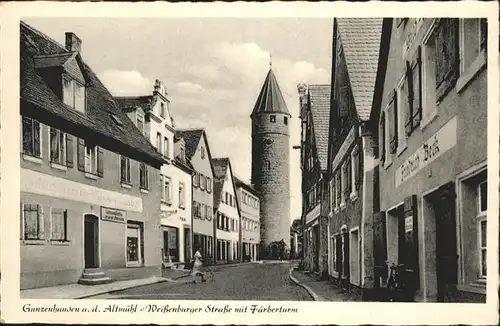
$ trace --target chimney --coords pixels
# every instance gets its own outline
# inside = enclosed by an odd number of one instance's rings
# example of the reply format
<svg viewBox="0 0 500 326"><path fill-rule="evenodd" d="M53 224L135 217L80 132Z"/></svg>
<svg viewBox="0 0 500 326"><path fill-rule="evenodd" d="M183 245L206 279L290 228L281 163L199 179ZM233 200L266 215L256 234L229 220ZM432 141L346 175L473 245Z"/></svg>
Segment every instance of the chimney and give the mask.
<svg viewBox="0 0 500 326"><path fill-rule="evenodd" d="M297 88L299 94L299 98L300 114L299 118L304 119L305 117L305 112L307 104L307 85L303 83L302 83L298 85Z"/></svg>
<svg viewBox="0 0 500 326"><path fill-rule="evenodd" d="M68 51L75 52L81 52L81 45L82 41L79 39L77 35L71 32L66 32L65 35L65 46Z"/></svg>

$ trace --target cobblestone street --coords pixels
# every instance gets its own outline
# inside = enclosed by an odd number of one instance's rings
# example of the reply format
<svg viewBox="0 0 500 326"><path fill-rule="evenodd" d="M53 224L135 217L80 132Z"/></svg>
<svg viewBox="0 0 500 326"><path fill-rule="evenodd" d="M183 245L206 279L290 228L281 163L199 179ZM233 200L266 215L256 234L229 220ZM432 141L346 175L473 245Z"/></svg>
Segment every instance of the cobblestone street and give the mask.
<svg viewBox="0 0 500 326"><path fill-rule="evenodd" d="M294 301L311 301L312 299L303 288L294 284L289 278L290 263L265 263L263 264L247 264L238 266L215 269L214 281L209 281L205 283L185 283L180 280L176 282L167 282L138 287L108 294L96 296L90 299L143 299L147 300L162 299L187 300L267 300ZM185 278L186 282L191 278Z"/></svg>

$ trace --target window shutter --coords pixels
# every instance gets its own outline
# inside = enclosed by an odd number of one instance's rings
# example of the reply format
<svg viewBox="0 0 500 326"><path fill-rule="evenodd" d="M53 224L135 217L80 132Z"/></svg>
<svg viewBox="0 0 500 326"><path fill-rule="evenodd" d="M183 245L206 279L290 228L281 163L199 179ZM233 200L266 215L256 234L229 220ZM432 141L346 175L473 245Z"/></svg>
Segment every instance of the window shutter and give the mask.
<svg viewBox="0 0 500 326"><path fill-rule="evenodd" d="M77 152L78 170L80 171L85 171L85 140L81 138L78 138L78 147Z"/></svg>
<svg viewBox="0 0 500 326"><path fill-rule="evenodd" d="M389 117L389 126L390 148L390 153L395 153L397 148L397 144L398 140L397 135L397 108L396 91L394 90L393 89L391 101L388 111Z"/></svg>
<svg viewBox="0 0 500 326"><path fill-rule="evenodd" d="M358 189L360 185L361 181L360 174L361 165L360 167L360 151L358 146L356 146L353 153L354 174L355 188L356 189Z"/></svg>
<svg viewBox="0 0 500 326"><path fill-rule="evenodd" d="M68 168L72 168L74 164L74 159L73 136L69 134L66 134L66 165Z"/></svg>
<svg viewBox="0 0 500 326"><path fill-rule="evenodd" d="M380 116L379 127L379 148L380 160L382 164L384 163L385 159L385 113L381 112Z"/></svg>
<svg viewBox="0 0 500 326"><path fill-rule="evenodd" d="M348 195L351 191L352 192L353 187L352 180L352 160L350 156L347 160L346 164L347 180L347 187L346 191Z"/></svg>
<svg viewBox="0 0 500 326"><path fill-rule="evenodd" d="M458 77L458 66L459 62L458 49L459 44L458 39L458 19L446 18L448 19L440 19L436 32L435 45L436 53L436 93L437 101L440 101L454 85Z"/></svg>
<svg viewBox="0 0 500 326"><path fill-rule="evenodd" d="M406 93L406 97L401 99L405 102L405 110L403 113L404 117L405 129L405 136L407 137L411 134L412 130L412 116L413 118L412 109L412 74L411 63L405 60L405 78L404 83L402 89L407 91Z"/></svg>
<svg viewBox="0 0 500 326"><path fill-rule="evenodd" d="M38 239L45 239L44 230L44 220L43 209L41 205L35 205L37 206L38 214L38 229L39 233L38 235Z"/></svg>
<svg viewBox="0 0 500 326"><path fill-rule="evenodd" d="M57 142L58 139L57 134L57 129L49 127L50 133L49 141L50 157L50 162L57 162L57 158L59 153L58 151L58 148L54 142ZM62 144L59 145L62 146Z"/></svg>
<svg viewBox="0 0 500 326"><path fill-rule="evenodd" d="M99 177L103 177L103 151L101 147L97 147L96 149L97 155L97 174Z"/></svg>
<svg viewBox="0 0 500 326"><path fill-rule="evenodd" d="M422 71L421 52L421 48L422 47L418 46L411 63L411 78L409 78L409 90L411 109L412 116L411 129L412 130L419 126L422 118Z"/></svg>

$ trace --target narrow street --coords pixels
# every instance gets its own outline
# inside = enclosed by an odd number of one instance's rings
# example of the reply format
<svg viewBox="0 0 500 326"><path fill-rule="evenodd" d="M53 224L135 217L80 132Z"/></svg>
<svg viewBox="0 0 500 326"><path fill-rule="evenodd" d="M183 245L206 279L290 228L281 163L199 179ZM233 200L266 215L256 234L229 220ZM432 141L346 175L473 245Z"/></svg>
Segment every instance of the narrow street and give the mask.
<svg viewBox="0 0 500 326"><path fill-rule="evenodd" d="M113 293L96 296L90 299L143 299L147 300L162 299L185 300L269 300L292 301L308 301L312 300L306 291L301 287L294 284L289 278L289 272L291 265L287 263L266 263L262 264L249 264L215 269L215 280L197 284L176 282L164 282L130 289Z"/></svg>

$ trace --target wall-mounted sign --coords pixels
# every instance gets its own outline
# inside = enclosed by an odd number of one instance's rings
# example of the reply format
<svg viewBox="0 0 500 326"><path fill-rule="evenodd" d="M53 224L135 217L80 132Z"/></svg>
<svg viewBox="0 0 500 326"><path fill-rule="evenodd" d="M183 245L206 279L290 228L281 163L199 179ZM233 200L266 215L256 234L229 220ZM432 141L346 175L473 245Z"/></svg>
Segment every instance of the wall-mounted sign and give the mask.
<svg viewBox="0 0 500 326"><path fill-rule="evenodd" d="M435 134L431 137L413 154L404 161L396 171L395 176L395 184L396 188L415 175L422 169L450 149L456 145L456 139L457 119L455 116Z"/></svg>
<svg viewBox="0 0 500 326"><path fill-rule="evenodd" d="M54 197L100 206L112 207L118 209L136 212L142 212L142 200L141 198L99 188L81 183L22 168L21 171L21 192L25 192Z"/></svg>
<svg viewBox="0 0 500 326"><path fill-rule="evenodd" d="M318 218L320 214L321 204L317 204L308 214L307 212L306 219L306 223L309 223L314 220Z"/></svg>
<svg viewBox="0 0 500 326"><path fill-rule="evenodd" d="M121 210L113 209L105 207L101 207L101 219L104 220L113 222L124 223L126 222L126 212Z"/></svg>
<svg viewBox="0 0 500 326"><path fill-rule="evenodd" d="M408 216L404 218L405 222L405 233L407 232L411 232L413 229L413 216Z"/></svg>

